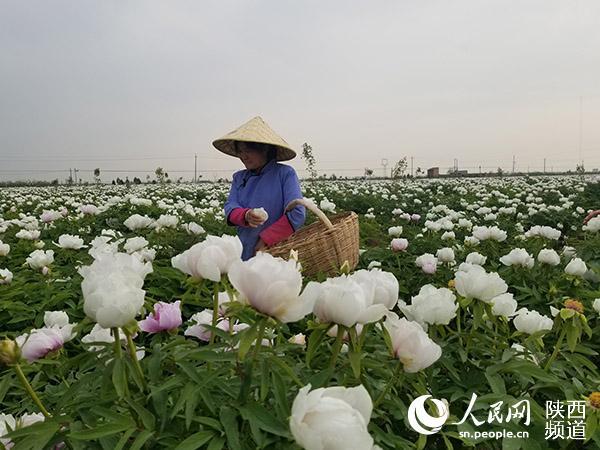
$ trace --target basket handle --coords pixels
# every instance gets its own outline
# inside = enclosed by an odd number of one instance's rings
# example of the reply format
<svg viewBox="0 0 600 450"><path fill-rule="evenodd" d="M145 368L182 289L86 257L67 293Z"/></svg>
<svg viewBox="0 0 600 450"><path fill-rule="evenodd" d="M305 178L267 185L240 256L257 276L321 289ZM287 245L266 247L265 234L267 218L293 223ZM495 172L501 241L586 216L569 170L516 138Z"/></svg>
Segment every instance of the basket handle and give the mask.
<svg viewBox="0 0 600 450"><path fill-rule="evenodd" d="M290 201L286 207L286 212L290 211L298 205L301 205L308 209L313 213L326 225L328 229L334 229L333 225L326 215L311 201L304 198L298 198Z"/></svg>

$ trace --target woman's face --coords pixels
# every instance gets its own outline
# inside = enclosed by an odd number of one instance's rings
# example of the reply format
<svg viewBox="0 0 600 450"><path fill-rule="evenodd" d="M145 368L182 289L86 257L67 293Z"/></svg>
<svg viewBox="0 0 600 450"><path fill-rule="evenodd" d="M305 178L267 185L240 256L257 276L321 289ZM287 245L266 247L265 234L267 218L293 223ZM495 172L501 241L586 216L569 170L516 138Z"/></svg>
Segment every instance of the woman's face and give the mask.
<svg viewBox="0 0 600 450"><path fill-rule="evenodd" d="M262 167L266 164L267 160L267 156L265 151L256 149L250 147L244 142L239 142L235 145L237 145L238 155L240 159L248 170L254 170L258 169Z"/></svg>

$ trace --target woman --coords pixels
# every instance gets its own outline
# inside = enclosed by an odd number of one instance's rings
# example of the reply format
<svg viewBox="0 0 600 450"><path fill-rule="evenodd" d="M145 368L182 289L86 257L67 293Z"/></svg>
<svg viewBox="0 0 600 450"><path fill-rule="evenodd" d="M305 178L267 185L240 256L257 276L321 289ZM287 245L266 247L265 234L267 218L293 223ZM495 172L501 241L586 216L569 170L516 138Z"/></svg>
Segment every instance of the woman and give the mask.
<svg viewBox="0 0 600 450"><path fill-rule="evenodd" d="M222 152L239 158L247 169L235 172L229 195L224 207L225 216L229 225L236 225L238 234L243 246L242 260L247 260L266 247L271 246L285 239L305 223L305 207L298 205L286 214L285 207L294 199L303 198L297 174L292 167L278 162L292 159L297 155L283 139L276 134L260 117L255 117L237 129L223 137L214 141L213 145Z"/></svg>

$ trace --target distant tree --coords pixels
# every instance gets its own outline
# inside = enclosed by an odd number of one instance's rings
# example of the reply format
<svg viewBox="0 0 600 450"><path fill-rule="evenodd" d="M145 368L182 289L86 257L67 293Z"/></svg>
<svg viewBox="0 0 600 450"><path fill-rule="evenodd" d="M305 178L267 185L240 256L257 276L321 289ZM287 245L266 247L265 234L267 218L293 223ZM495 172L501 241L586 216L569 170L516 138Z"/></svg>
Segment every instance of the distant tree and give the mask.
<svg viewBox="0 0 600 450"><path fill-rule="evenodd" d="M113 179L111 183L113 185L117 184L116 183L114 179Z"/></svg>
<svg viewBox="0 0 600 450"><path fill-rule="evenodd" d="M137 177L134 177L133 181L133 185L134 184L138 185L142 183L141 179Z"/></svg>
<svg viewBox="0 0 600 450"><path fill-rule="evenodd" d="M496 172L498 176L502 177L504 173L503 169L500 167L499 166Z"/></svg>
<svg viewBox="0 0 600 450"><path fill-rule="evenodd" d="M396 163L392 169L391 176L393 178L400 178L404 176L407 169L407 158L406 156L397 161Z"/></svg>
<svg viewBox="0 0 600 450"><path fill-rule="evenodd" d="M162 167L158 167L155 171L156 180L160 183L163 183L165 180L165 172L163 168Z"/></svg>
<svg viewBox="0 0 600 450"><path fill-rule="evenodd" d="M576 167L575 172L578 174L585 174L585 168L583 162L581 164L577 164Z"/></svg>
<svg viewBox="0 0 600 450"><path fill-rule="evenodd" d="M97 168L95 169L94 170L94 180L96 184L99 184L101 180L100 179L100 170L101 169Z"/></svg>
<svg viewBox="0 0 600 450"><path fill-rule="evenodd" d="M417 177L421 175L424 175L425 174L424 170L420 167L417 167L416 171L416 175Z"/></svg>
<svg viewBox="0 0 600 450"><path fill-rule="evenodd" d="M373 175L373 170L369 168L365 168L364 171L364 175L367 177L369 177Z"/></svg>
<svg viewBox="0 0 600 450"><path fill-rule="evenodd" d="M305 160L311 179L317 179L316 161L314 156L312 147L307 143L302 144L302 158Z"/></svg>

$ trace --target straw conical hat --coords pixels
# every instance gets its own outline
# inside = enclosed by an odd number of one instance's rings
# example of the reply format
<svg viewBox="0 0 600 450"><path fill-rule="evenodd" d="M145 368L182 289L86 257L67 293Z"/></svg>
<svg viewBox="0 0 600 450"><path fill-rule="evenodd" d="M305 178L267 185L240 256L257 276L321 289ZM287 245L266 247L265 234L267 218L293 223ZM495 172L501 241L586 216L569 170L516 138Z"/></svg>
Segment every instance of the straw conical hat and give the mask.
<svg viewBox="0 0 600 450"><path fill-rule="evenodd" d="M237 157L234 142L255 142L267 144L274 146L277 150L277 161L283 161L292 159L296 156L296 152L292 150L287 142L273 131L260 116L253 118L233 131L218 139L213 141L213 145L220 151L226 154Z"/></svg>

